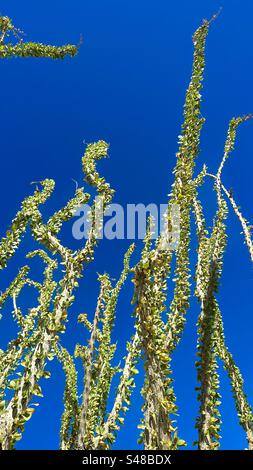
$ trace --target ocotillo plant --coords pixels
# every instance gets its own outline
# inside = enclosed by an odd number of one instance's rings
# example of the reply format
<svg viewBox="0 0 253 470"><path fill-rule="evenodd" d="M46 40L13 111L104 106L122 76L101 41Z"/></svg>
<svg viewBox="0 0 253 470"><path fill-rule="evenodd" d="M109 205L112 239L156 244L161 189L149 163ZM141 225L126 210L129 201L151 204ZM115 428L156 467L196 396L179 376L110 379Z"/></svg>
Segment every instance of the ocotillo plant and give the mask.
<svg viewBox="0 0 253 470"><path fill-rule="evenodd" d="M246 434L249 449L253 450L253 413L244 391L242 375L226 345L222 314L216 297L223 266L223 258L226 247L227 198L240 221L252 262L253 252L250 225L242 214L231 193L223 185L221 179L223 167L234 146L237 127L252 116L233 118L230 123L223 157L216 175L209 173L205 164L199 175L195 176L195 162L199 152L200 135L204 121L201 112L201 90L205 64L205 48L208 31L213 18L209 21L205 20L193 36L194 51L192 75L186 95L184 118L171 191L168 203L167 224L169 228L174 223L171 215L174 204L180 208L180 235L175 251L165 244L161 234L154 243L152 236L152 217L149 221L140 260L134 265L130 258L135 246L130 246L125 255L123 270L115 284L107 273L99 275L100 291L93 319L82 313L78 318L89 334L88 344L77 344L73 357L61 343L61 334L65 332L69 307L74 303L76 289L88 263L93 262L98 236L95 197L91 205L89 234L85 245L76 251L63 245L59 236L63 223L71 219L76 208L92 199L91 194L78 187L74 197L44 222L39 206L45 203L54 190L54 181L48 179L40 182L40 187L24 200L7 233L0 243L0 268L4 270L21 243L24 233L28 230L40 248L27 254L27 259L37 256L45 264L43 282L29 278L29 267L25 266L13 275L14 280L0 296L0 308L10 297L13 302L13 317L18 326L18 334L0 354L0 445L2 450L13 449L25 430L25 422L31 418L35 410L33 403L34 396L42 396L41 379L51 377L45 368L49 359L59 359L66 376L63 413L60 430L60 446L61 450L86 449L110 449L116 440L126 412L131 413L131 394L135 384L135 375L143 368L144 383L142 389L143 400L140 443L147 450L177 449L187 444L178 434L175 416L178 411L173 384L172 356L183 334L190 304L191 278L195 275L195 294L201 306L198 323L197 368L199 411L196 422L198 433L197 447L201 450L219 449L221 418L219 408L220 403L218 361L222 361L229 376L240 423ZM0 17L0 57L48 57L56 59L76 55L78 47L69 45L60 47L24 42L8 17ZM134 316L134 333L127 345L123 366L115 365L114 358L117 347L112 335L117 311L117 304L121 289L128 276L132 277L134 286L133 307L129 306L129 314ZM104 140L88 144L82 161L85 182L95 188L103 213L112 201L114 191L96 169L96 162L107 155L108 145ZM200 201L199 188L208 178L212 178L217 199L217 209L211 231L207 229L204 216L205 204ZM25 314L18 305L20 292L27 286L38 291L38 303ZM198 240L196 273L190 271L190 253L193 230L191 223L191 211L195 216ZM78 392L78 369L75 363L82 360L84 374L82 396ZM167 302L171 274L174 279L173 298L168 308ZM111 389L113 378L117 374L119 378L115 397ZM16 40L15 44L8 42L11 34ZM109 408L109 398L113 398L113 405ZM56 273L62 267L60 280Z"/></svg>
<svg viewBox="0 0 253 470"><path fill-rule="evenodd" d="M6 16L0 16L0 58L19 57L46 57L54 59L62 59L68 55L72 57L76 55L78 50L77 46L73 45L65 45L60 47L31 42L27 42L23 41L22 36L23 32L19 29L14 26L11 19ZM17 42L13 43L5 40L10 36L15 38Z"/></svg>

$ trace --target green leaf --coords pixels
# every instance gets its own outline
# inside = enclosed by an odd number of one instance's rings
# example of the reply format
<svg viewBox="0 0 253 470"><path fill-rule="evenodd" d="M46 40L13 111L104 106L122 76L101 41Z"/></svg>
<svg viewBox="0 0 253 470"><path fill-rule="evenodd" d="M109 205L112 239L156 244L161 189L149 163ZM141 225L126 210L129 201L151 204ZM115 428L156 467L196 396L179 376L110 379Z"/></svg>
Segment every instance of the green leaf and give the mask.
<svg viewBox="0 0 253 470"><path fill-rule="evenodd" d="M33 394L36 396L43 397L42 391L40 385L36 384L35 385L33 390Z"/></svg>
<svg viewBox="0 0 253 470"><path fill-rule="evenodd" d="M186 446L187 445L186 441L185 441L181 439L180 438L177 442L177 445L180 446Z"/></svg>

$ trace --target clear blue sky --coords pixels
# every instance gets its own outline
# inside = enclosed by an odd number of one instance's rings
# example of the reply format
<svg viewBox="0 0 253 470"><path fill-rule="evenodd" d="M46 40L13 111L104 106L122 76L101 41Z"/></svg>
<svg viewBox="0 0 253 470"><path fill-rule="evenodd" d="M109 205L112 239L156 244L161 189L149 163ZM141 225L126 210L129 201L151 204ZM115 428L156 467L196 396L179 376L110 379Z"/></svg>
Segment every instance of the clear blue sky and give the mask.
<svg viewBox="0 0 253 470"><path fill-rule="evenodd" d="M16 25L26 32L28 40L57 44L78 42L82 32L84 42L77 57L62 62L32 59L14 59L0 62L1 97L0 127L1 131L1 231L2 235L19 207L19 203L31 190L30 182L50 177L55 179L57 184L55 194L45 209L46 215L63 205L74 192L73 178L82 183L81 159L84 149L83 141L105 140L110 143L110 158L100 164L100 168L117 192L115 203L164 203L170 187L182 116L182 108L191 70L192 50L191 36L204 17L210 17L223 5L223 12L211 28L207 44L207 63L203 95L203 114L207 119L203 133L199 166L206 162L211 171L215 171L220 160L229 119L235 115L253 112L253 52L252 29L253 3L249 0L199 0L170 2L166 0L107 0L54 0L12 2L0 0L0 13L11 17ZM242 370L249 399L253 404L252 335L253 324L251 295L253 284L253 272L237 221L231 213L229 229L230 237L219 296L228 344ZM197 407L195 392L196 380L195 368L196 324L199 308L192 300L185 334L173 361L175 385L180 415L178 419L179 433L191 445L196 436L194 423ZM43 383L44 398L26 428L24 438L17 444L19 449L56 449L59 441L59 420L62 410L63 374L57 363L51 363L52 379ZM71 308L68 330L62 342L72 351L76 341L84 341L84 330L76 322L77 315L85 310L92 317L97 294L96 272L108 271L114 278L120 272L123 254L127 247L126 241L102 242L97 250L95 263L89 267L78 294L76 304ZM253 123L249 121L239 130L236 150L224 172L224 182L231 187L247 218L253 220L252 205L252 139ZM240 449L246 446L243 433L239 427L227 377L222 371L223 421L221 449ZM130 283L125 286L119 305L115 334L119 348L116 360L124 355L125 342L132 332L131 309L128 304L132 294ZM140 415L140 376L133 400L132 413L127 414L126 425L120 433L117 448L136 448L137 426ZM25 262L21 249L6 271L0 273L1 290L5 287L15 271ZM11 324L10 303L1 323L1 343L4 347L16 330ZM70 223L64 230L63 239L71 246L79 247L81 242L72 242ZM207 209L210 218L214 207L212 191L206 191ZM25 238L22 248L29 249L29 239ZM24 307L31 300L27 293L23 301ZM33 266L33 276L39 275L40 269ZM196 260L193 251L192 264Z"/></svg>

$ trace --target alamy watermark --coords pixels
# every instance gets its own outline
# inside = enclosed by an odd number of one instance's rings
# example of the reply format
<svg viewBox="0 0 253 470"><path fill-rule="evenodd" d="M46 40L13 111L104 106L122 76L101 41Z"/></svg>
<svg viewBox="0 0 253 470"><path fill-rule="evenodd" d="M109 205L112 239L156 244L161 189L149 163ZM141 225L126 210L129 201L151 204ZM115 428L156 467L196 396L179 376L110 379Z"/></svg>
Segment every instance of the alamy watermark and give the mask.
<svg viewBox="0 0 253 470"><path fill-rule="evenodd" d="M88 239L92 230L93 235L98 239L102 239L113 240L117 239L122 240L126 239L131 240L139 240L144 239L147 231L148 220L150 220L151 232L151 238L159 241L159 249L168 250L175 250L179 242L180 230L180 210L178 204L172 204L168 213L168 204L163 204L157 205L153 203L146 205L142 203L134 204L128 204L124 207L118 203L110 204L104 211L102 198L98 196L95 199L94 205L85 204L76 208L74 215L76 219L73 224L72 229L72 235L77 240Z"/></svg>

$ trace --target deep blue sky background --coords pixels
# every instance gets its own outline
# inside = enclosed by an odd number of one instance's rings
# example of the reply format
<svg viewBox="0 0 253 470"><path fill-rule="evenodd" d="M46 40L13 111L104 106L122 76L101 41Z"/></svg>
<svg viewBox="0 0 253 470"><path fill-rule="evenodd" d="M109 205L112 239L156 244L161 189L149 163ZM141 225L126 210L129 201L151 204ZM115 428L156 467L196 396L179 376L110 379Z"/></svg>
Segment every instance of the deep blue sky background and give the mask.
<svg viewBox="0 0 253 470"><path fill-rule="evenodd" d="M192 48L191 36L204 17L209 17L223 5L223 12L211 28L207 44L207 64L204 86L203 114L207 119L203 133L199 168L205 161L211 171L215 171L220 160L229 119L235 115L253 112L253 50L252 31L253 3L249 0L199 0L171 2L164 0L120 0L54 0L11 2L0 0L0 13L11 16L15 24L26 32L28 40L57 44L78 42L81 32L85 40L79 54L74 60L58 61L30 59L14 59L0 62L1 96L0 128L1 132L1 233L4 234L22 199L31 192L30 182L48 177L54 178L58 186L45 211L46 215L63 205L74 192L73 178L82 184L81 159L84 149L83 139L89 142L100 139L110 142L110 158L100 164L100 169L117 192L115 203L164 203L170 187L182 116L182 108L191 70ZM242 370L249 399L253 404L252 333L253 326L251 293L253 285L253 273L237 220L231 213L229 229L230 238L219 297L224 319L228 344ZM195 368L196 324L199 308L193 300L183 340L173 359L175 384L179 408L179 435L191 445L196 436L194 421L198 405L195 398L196 375ZM103 242L97 250L95 261L82 281L75 306L71 309L67 332L63 341L73 352L75 341L84 341L84 330L75 322L79 312L86 311L92 317L97 295L96 272L108 271L114 278L120 272L123 254L129 244L123 241ZM45 398L28 424L23 438L18 445L19 449L53 449L58 447L59 421L62 410L63 374L58 364L52 363L53 378L43 384ZM224 181L234 192L247 217L253 221L252 204L252 141L253 123L249 122L239 129L236 151L224 171ZM240 449L246 446L244 435L239 427L227 377L222 371L223 419L221 449ZM124 355L125 343L132 330L129 303L132 294L130 282L123 290L119 305L115 334L119 348L116 360ZM127 414L126 425L120 433L117 448L136 448L139 416L141 375L133 399L132 413ZM4 347L16 331L11 322L11 304L9 304L1 322L1 343ZM24 262L21 249L6 271L0 273L2 290ZM79 248L80 242L73 243L70 223L64 230L63 239L71 245ZM206 190L207 211L210 218L213 210L213 193ZM22 305L29 306L35 296L26 292ZM33 277L40 276L40 268L33 265ZM29 249L28 237L21 247ZM193 250L192 263L196 260Z"/></svg>

